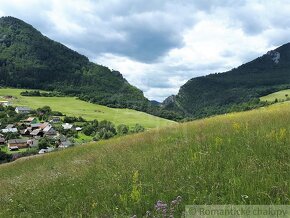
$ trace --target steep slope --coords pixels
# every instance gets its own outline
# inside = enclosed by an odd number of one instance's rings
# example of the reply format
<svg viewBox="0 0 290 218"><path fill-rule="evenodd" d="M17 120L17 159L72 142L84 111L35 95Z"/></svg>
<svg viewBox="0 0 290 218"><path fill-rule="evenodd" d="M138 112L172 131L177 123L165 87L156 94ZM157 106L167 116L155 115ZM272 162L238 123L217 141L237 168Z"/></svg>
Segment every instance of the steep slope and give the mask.
<svg viewBox="0 0 290 218"><path fill-rule="evenodd" d="M289 102L257 110L220 116L172 126L165 129L152 130L144 133L76 147L69 149L27 159L21 159L10 164L0 165L0 217L130 217L135 214L139 217L143 217L148 210L152 212L154 208L154 204L159 200L169 203L178 196L182 196L182 202L176 211L176 217L181 217L185 205L226 204L248 204L255 205L282 204L289 205L290 193L289 185L290 157L290 106Z"/></svg>
<svg viewBox="0 0 290 218"><path fill-rule="evenodd" d="M120 107L141 108L141 105L150 103L144 96L142 92L128 83L119 72L110 70L106 67L92 63L85 57L59 43L51 40L44 36L30 25L18 19L11 17L2 17L0 20L0 86L6 86L26 88L33 88L49 90L56 90L69 95L79 96L81 99L106 105L116 107Z"/></svg>
<svg viewBox="0 0 290 218"><path fill-rule="evenodd" d="M290 42L252 61L230 71L223 73L219 73L201 77L193 78L180 88L179 93L175 96L171 97L164 102L164 107L171 110L180 111L188 116L197 117L209 116L213 114L224 113L234 110L241 110L253 107L258 106L259 102L258 98L267 94L290 87Z"/></svg>

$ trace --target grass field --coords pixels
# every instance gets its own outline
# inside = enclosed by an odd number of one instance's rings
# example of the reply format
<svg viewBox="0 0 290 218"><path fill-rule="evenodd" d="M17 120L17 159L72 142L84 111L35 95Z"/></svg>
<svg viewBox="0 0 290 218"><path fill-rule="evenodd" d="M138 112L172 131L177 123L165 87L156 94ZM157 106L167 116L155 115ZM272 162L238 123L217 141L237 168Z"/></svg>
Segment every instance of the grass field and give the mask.
<svg viewBox="0 0 290 218"><path fill-rule="evenodd" d="M152 130L139 134L122 137L106 141L74 147L66 150L45 155L22 159L12 163L0 166L0 217L127 217L136 214L140 217L153 208L158 199L168 203L178 196L182 196L182 203L176 212L179 218L186 204L290 204L290 163L290 102L285 102L256 110L219 116L187 123L173 125L169 127Z"/></svg>
<svg viewBox="0 0 290 218"><path fill-rule="evenodd" d="M263 101L273 102L274 101L277 99L278 101L282 101L287 100L287 97L290 97L290 89L286 89L288 90L284 90L270 94L266 96L261 97L260 100Z"/></svg>
<svg viewBox="0 0 290 218"><path fill-rule="evenodd" d="M18 98L13 101L13 106L27 106L35 109L46 105L50 106L52 110L59 111L69 116L81 116L89 120L97 119L100 120L108 120L116 124L124 124L132 126L138 123L146 128L150 128L166 126L175 122L171 121L133 110L127 109L119 109L111 108L104 106L93 104L83 101L77 99L73 97L33 97L21 96L19 92L26 91L19 89L0 89L0 96L11 95Z"/></svg>

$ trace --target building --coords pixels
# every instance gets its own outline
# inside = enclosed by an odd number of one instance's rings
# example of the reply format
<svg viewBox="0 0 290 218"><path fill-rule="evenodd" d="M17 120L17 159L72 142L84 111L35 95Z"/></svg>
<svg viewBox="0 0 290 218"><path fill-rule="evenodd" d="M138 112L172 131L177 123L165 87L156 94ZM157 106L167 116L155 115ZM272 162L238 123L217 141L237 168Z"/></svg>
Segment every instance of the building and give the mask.
<svg viewBox="0 0 290 218"><path fill-rule="evenodd" d="M76 127L76 131L81 131L83 129L80 127Z"/></svg>
<svg viewBox="0 0 290 218"><path fill-rule="evenodd" d="M10 141L9 139L7 143L8 145L9 150L10 148L14 148L17 147L19 149L26 148L28 147L27 140L25 139L11 139Z"/></svg>
<svg viewBox="0 0 290 218"><path fill-rule="evenodd" d="M59 147L60 148L67 148L73 145L73 144L70 140L66 139L68 140L62 141L60 142Z"/></svg>
<svg viewBox="0 0 290 218"><path fill-rule="evenodd" d="M30 131L30 135L34 137L37 136L41 136L42 137L43 136L43 132L42 129L37 129L33 130L31 133Z"/></svg>
<svg viewBox="0 0 290 218"><path fill-rule="evenodd" d="M39 123L38 118L34 117L30 117L25 120L23 121L28 125L30 125Z"/></svg>
<svg viewBox="0 0 290 218"><path fill-rule="evenodd" d="M28 128L21 130L20 131L21 136L22 135L26 135L29 136L32 131L33 131L31 127L28 127Z"/></svg>
<svg viewBox="0 0 290 218"><path fill-rule="evenodd" d="M50 121L52 123L57 123L61 122L61 118L59 117L52 117Z"/></svg>
<svg viewBox="0 0 290 218"><path fill-rule="evenodd" d="M63 129L65 130L69 130L73 128L73 124L65 123L66 124L62 124Z"/></svg>
<svg viewBox="0 0 290 218"><path fill-rule="evenodd" d="M6 144L5 143L5 138L1 137L0 138L0 145Z"/></svg>
<svg viewBox="0 0 290 218"><path fill-rule="evenodd" d="M47 125L43 130L44 135L50 135L51 136L52 135L56 135L57 133L53 128L51 125Z"/></svg>
<svg viewBox="0 0 290 218"><path fill-rule="evenodd" d="M31 112L31 109L27 107L16 107L15 112L16 110L16 113L22 114L26 114Z"/></svg>
<svg viewBox="0 0 290 218"><path fill-rule="evenodd" d="M30 148L35 147L37 147L39 142L39 140L35 139L29 139L31 140L27 140L27 143Z"/></svg>
<svg viewBox="0 0 290 218"><path fill-rule="evenodd" d="M42 154L44 154L50 152L51 152L55 149L51 147L47 147L46 149L42 149L37 153Z"/></svg>
<svg viewBox="0 0 290 218"><path fill-rule="evenodd" d="M32 124L30 125L32 129L32 130L40 128L42 124L40 123L35 123L37 124Z"/></svg>
<svg viewBox="0 0 290 218"><path fill-rule="evenodd" d="M52 125L47 122L43 123L38 127L43 130L44 129L48 127L52 127Z"/></svg>
<svg viewBox="0 0 290 218"><path fill-rule="evenodd" d="M9 129L14 128L14 124L8 124L5 128L5 129Z"/></svg>
<svg viewBox="0 0 290 218"><path fill-rule="evenodd" d="M5 106L6 107L11 105L11 103L7 101L0 101L0 105Z"/></svg>
<svg viewBox="0 0 290 218"><path fill-rule="evenodd" d="M8 128L0 130L3 132L1 133L17 133L18 131L18 129L16 128L11 128L7 129Z"/></svg>

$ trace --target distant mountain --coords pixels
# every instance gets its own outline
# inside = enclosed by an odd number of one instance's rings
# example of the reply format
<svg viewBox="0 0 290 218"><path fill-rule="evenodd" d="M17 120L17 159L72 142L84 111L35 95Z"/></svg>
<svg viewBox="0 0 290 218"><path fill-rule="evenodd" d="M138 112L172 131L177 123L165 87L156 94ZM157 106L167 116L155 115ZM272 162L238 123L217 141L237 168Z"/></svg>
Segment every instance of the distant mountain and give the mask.
<svg viewBox="0 0 290 218"><path fill-rule="evenodd" d="M161 105L161 103L155 100L152 100L150 101L152 105L159 106Z"/></svg>
<svg viewBox="0 0 290 218"><path fill-rule="evenodd" d="M177 111L188 117L197 118L234 111L251 109L262 104L258 98L267 94L290 87L290 42L272 51L267 52L266 54L248 63L244 64L225 73L218 73L200 77L194 78L190 80L180 88L179 93L175 96L171 96L163 102L163 107L172 111Z"/></svg>
<svg viewBox="0 0 290 218"><path fill-rule="evenodd" d="M83 100L105 105L112 107L129 108L147 112L155 115L171 119L175 119L175 112L165 112L157 106L151 104L149 100L145 98L142 91L129 84L118 71L111 71L109 68L90 62L87 57L83 56L61 44L50 39L44 36L37 30L30 25L16 18L10 17L2 17L0 20L0 86L8 86L12 87L51 90L57 91L67 95L76 96Z"/></svg>

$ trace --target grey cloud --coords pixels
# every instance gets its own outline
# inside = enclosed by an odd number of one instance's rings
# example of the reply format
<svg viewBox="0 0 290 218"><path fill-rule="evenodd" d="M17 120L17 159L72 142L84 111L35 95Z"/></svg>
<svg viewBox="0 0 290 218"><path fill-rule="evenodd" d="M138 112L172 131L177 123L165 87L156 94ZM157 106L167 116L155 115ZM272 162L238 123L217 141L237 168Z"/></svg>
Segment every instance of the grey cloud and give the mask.
<svg viewBox="0 0 290 218"><path fill-rule="evenodd" d="M56 10L52 0L43 1L29 0L32 4L13 1L0 0L1 10L4 14L17 17L31 24L47 36L68 46L87 56L92 60L98 58L106 53L127 58L156 66L151 72L146 72L139 81L133 81L147 93L155 93L151 90L161 89L165 92L155 94L156 98L166 97L174 90L178 88L179 84L173 84L170 80L174 76L178 76L181 80L185 80L210 73L222 72L231 68L226 60L216 62L204 63L197 62L191 63L185 61L176 65L165 58L169 51L184 46L183 36L186 30L193 28L195 24L202 21L198 14L219 20L235 30L241 29L244 35L252 37L258 36L269 41L265 47L277 46L290 41L290 33L289 2L283 0L271 1L217 0L198 0L194 1L178 0L165 1L159 0L149 2L144 0L110 0L106 1L94 0L54 1L63 6ZM239 53L229 49L220 53L222 59L231 59L237 62L247 62L262 54L244 49ZM62 32L56 24L62 20L53 20L58 16L70 23L81 27L82 31L67 30ZM81 5L88 2L91 6L85 12L71 6L75 4ZM214 34L211 40L215 40Z"/></svg>
<svg viewBox="0 0 290 218"><path fill-rule="evenodd" d="M73 45L78 51L84 48L94 57L106 52L128 57L135 60L148 63L156 62L171 49L181 47L183 44L182 34L184 30L192 26L196 20L194 16L194 9L190 8L187 4L178 4L174 1L167 3L163 1L157 1L153 4L149 4L145 1L140 1L126 0L124 1L110 1L93 3L92 11L87 14L81 14L76 11L70 11L65 8L66 19L71 23L81 26L85 31L81 33L62 34L58 32L53 23L49 24L43 23L42 31L45 30L45 34L68 45ZM51 30L46 29L49 25ZM51 10L53 15L53 7ZM36 22L31 23L36 24Z"/></svg>

